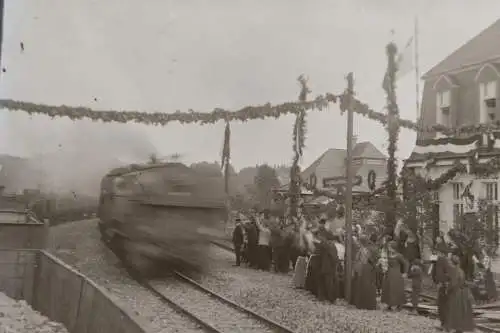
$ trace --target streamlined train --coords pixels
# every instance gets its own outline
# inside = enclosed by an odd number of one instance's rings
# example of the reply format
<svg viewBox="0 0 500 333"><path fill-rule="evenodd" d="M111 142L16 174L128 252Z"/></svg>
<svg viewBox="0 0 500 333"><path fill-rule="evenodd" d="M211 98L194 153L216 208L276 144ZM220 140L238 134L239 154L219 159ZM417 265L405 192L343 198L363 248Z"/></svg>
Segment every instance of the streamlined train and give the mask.
<svg viewBox="0 0 500 333"><path fill-rule="evenodd" d="M101 181L101 190L98 210L99 228L103 242L130 268L144 276L156 275L168 269L181 269L202 272L206 267L210 241L223 236L223 223L226 212L226 201L222 177L191 168L181 163L162 163L150 165L135 165L111 170Z"/></svg>

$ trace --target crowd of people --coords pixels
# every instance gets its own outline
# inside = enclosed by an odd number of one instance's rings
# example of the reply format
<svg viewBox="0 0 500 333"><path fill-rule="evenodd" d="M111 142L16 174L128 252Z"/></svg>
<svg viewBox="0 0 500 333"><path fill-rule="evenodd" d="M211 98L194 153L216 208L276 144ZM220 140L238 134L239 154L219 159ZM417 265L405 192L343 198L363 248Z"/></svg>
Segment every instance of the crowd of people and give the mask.
<svg viewBox="0 0 500 333"><path fill-rule="evenodd" d="M441 235L434 242L430 259L423 262L418 237L400 221L391 232L386 232L369 223L353 225L352 259L352 276L345 277L345 234L343 210L339 209L333 219L322 216L311 218L304 216L286 222L277 218L272 218L268 211L250 214L243 220L237 217L233 237L237 267L244 263L249 267L267 271L273 269L279 273L287 273L293 269L293 287L308 290L321 301L335 302L341 298L360 309L373 310L380 308L379 303L388 311L399 311L407 302L404 280L411 279L411 295L409 302L417 313L424 277L429 276L438 288L438 299L437 303L442 329L448 331L466 332L474 329L472 306L474 300L497 300L496 287L491 270L491 261L485 247L477 246L461 232L452 229L447 235ZM344 293L346 277L351 280L351 294L347 300Z"/></svg>

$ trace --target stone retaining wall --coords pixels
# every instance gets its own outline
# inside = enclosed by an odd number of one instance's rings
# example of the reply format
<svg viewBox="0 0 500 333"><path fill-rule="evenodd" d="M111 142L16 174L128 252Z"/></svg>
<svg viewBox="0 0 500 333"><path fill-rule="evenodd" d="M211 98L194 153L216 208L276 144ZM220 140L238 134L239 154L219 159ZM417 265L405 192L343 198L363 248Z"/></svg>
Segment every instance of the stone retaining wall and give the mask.
<svg viewBox="0 0 500 333"><path fill-rule="evenodd" d="M106 291L101 288L87 278L45 251L8 249L0 251L0 291L15 299L24 299L34 308L52 320L64 324L71 333L145 333L145 323L141 323L138 318L132 318L117 305L113 301Z"/></svg>

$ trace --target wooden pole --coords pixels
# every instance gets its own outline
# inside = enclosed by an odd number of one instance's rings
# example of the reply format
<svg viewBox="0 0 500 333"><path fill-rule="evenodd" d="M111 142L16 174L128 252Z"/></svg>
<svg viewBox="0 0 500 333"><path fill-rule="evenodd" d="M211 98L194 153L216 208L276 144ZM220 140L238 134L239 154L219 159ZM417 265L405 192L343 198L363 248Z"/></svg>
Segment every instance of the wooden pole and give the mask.
<svg viewBox="0 0 500 333"><path fill-rule="evenodd" d="M352 187L353 183L352 164L352 154L353 146L352 148L353 128L353 112L354 78L352 72L347 75L347 95L349 99L349 106L347 110L347 147L346 170L346 182L345 205L345 213L346 243L345 272L345 295L347 300L350 300L351 290L352 262Z"/></svg>
<svg viewBox="0 0 500 333"><path fill-rule="evenodd" d="M396 224L397 196L397 161L396 152L400 126L398 122L399 120L399 111L396 99L395 84L395 79L397 71L396 54L397 56L397 46L393 43L389 43L386 48L388 63L387 71L385 76L383 85L387 95L387 109L388 107L387 129L389 138L388 151L389 158L387 164L387 180L386 191L388 199L390 203L385 212L386 218L386 228L387 226L392 233Z"/></svg>

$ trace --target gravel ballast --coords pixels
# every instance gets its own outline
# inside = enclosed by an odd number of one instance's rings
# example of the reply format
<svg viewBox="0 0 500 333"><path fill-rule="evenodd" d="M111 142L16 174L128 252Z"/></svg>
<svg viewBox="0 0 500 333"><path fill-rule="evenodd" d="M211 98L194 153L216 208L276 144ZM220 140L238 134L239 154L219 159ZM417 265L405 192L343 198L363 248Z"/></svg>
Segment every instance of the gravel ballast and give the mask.
<svg viewBox="0 0 500 333"><path fill-rule="evenodd" d="M141 323L147 322L148 333L168 333L173 332L198 333L203 331L198 325L169 307L149 291L130 278L121 266L115 255L101 243L100 236L97 226L97 220L85 220L52 227L50 233L50 251L55 255L107 290L109 294L123 310L135 317L142 317Z"/></svg>
<svg viewBox="0 0 500 333"><path fill-rule="evenodd" d="M173 300L184 308L220 331L226 333L272 333L276 331L256 319L212 297L206 293L187 283L172 278L167 280L154 282L154 287L164 295Z"/></svg>
<svg viewBox="0 0 500 333"><path fill-rule="evenodd" d="M291 274L287 275L258 271L242 267L232 267L235 255L213 245L211 252L210 273L199 280L204 286L258 313L293 329L298 333L335 332L362 332L435 333L439 322L428 318L412 315L405 311L393 312L358 310L339 301L335 304L320 302L306 291L293 289L291 285ZM52 252L103 287L107 289L125 310L148 319L152 328L151 332L199 332L200 329L163 304L155 297L127 276L114 255L101 244L95 220L77 222L53 227L51 241L54 247Z"/></svg>
<svg viewBox="0 0 500 333"><path fill-rule="evenodd" d="M347 304L342 300L338 300L336 304L320 302L309 293L303 290L298 290L291 287L291 274L286 275L259 271L242 267L233 267L234 254L213 245L211 256L213 260L211 268L211 274L202 278L203 285L269 318L279 322L301 333L326 332L368 332L429 333L440 332L435 328L440 324L436 320L411 314L406 311L394 312L359 310Z"/></svg>
<svg viewBox="0 0 500 333"><path fill-rule="evenodd" d="M0 292L0 332L5 333L68 333L67 329L62 324L54 322L34 310L23 300L17 301Z"/></svg>

